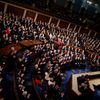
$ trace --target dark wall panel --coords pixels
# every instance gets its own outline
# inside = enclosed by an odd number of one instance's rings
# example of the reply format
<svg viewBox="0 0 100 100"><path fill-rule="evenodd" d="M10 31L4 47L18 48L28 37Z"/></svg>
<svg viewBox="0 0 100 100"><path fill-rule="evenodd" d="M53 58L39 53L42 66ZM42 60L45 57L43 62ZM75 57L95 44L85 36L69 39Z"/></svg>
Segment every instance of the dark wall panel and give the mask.
<svg viewBox="0 0 100 100"><path fill-rule="evenodd" d="M58 19L54 18L52 18L51 23L55 24L56 25L57 25Z"/></svg>
<svg viewBox="0 0 100 100"><path fill-rule="evenodd" d="M80 31L80 33L83 33L88 34L89 33L89 29L87 29L83 27L82 27Z"/></svg>
<svg viewBox="0 0 100 100"><path fill-rule="evenodd" d="M96 33L96 38L100 39L100 33Z"/></svg>
<svg viewBox="0 0 100 100"><path fill-rule="evenodd" d="M89 29L84 29L84 31L87 35L89 33Z"/></svg>
<svg viewBox="0 0 100 100"><path fill-rule="evenodd" d="M36 13L31 11L27 11L26 14L25 18L26 17L30 17L34 19L36 14Z"/></svg>
<svg viewBox="0 0 100 100"><path fill-rule="evenodd" d="M83 27L81 27L80 33L83 34L81 33L85 33L85 31Z"/></svg>
<svg viewBox="0 0 100 100"><path fill-rule="evenodd" d="M71 23L70 27L69 28L70 30L71 28L72 32L75 26L75 24Z"/></svg>
<svg viewBox="0 0 100 100"><path fill-rule="evenodd" d="M90 36L93 37L94 37L95 32L93 31L91 31Z"/></svg>
<svg viewBox="0 0 100 100"><path fill-rule="evenodd" d="M5 4L0 2L0 11L4 11L4 8Z"/></svg>
<svg viewBox="0 0 100 100"><path fill-rule="evenodd" d="M38 14L36 21L39 22L39 21L46 22L48 23L50 18L50 17L44 15Z"/></svg>
<svg viewBox="0 0 100 100"><path fill-rule="evenodd" d="M23 16L24 10L25 9L23 9L9 5L8 4L7 11L9 13L14 13L16 15Z"/></svg>
<svg viewBox="0 0 100 100"><path fill-rule="evenodd" d="M81 26L77 26L75 30L75 32L79 32L78 31L80 27Z"/></svg>
<svg viewBox="0 0 100 100"><path fill-rule="evenodd" d="M69 23L68 22L60 21L59 26L62 28L66 28L67 29Z"/></svg>

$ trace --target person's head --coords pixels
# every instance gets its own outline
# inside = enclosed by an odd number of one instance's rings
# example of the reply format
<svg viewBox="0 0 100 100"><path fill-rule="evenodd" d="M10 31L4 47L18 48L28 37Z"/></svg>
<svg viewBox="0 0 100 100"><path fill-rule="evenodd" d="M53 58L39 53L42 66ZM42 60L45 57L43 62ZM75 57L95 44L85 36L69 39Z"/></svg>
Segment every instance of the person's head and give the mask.
<svg viewBox="0 0 100 100"><path fill-rule="evenodd" d="M13 47L11 47L11 51L14 51L16 49Z"/></svg>

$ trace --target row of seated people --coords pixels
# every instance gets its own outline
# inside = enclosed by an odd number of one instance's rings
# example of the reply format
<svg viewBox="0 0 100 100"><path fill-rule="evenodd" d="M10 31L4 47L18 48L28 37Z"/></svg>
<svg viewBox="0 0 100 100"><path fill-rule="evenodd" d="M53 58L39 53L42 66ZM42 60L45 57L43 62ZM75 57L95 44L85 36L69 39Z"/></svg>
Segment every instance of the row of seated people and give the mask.
<svg viewBox="0 0 100 100"><path fill-rule="evenodd" d="M64 64L73 63L73 66L78 65L82 67L83 66L85 66L86 62L85 63L86 58L84 52L84 50L75 48L68 46L69 47L64 46L60 49L55 49L55 46L52 44L48 44L49 47L47 51L46 52L45 54L44 52L45 58L51 59L52 57L52 62L55 62L55 64L57 60L57 63L61 64L63 67Z"/></svg>
<svg viewBox="0 0 100 100"><path fill-rule="evenodd" d="M84 50L79 49L76 47L80 47L80 44L78 40L77 35L79 33L71 32L70 30L62 29L51 24L51 25L41 22L33 22L33 20L29 18L23 18L16 16L13 14L5 14L1 13L0 16L0 33L1 40L0 44L3 46L7 45L10 43L16 42L27 39L39 39L43 41L47 40L48 42L47 44L41 45L37 45L33 47L31 48L33 48L35 52L40 54L44 53L43 55L38 61L34 69L35 71L33 74L37 75L40 74L37 78L35 75L35 82L37 89L41 95L42 93L46 94L41 96L46 99L53 98L57 99L58 97L59 99L63 98L64 94L64 92L62 88L61 87L61 82L63 82L58 80L63 80L63 71L70 65L70 64L75 65L71 67L74 67L76 65L80 66L81 64L86 66L86 57L84 51ZM31 67L33 66L32 63L33 60L27 59L26 53L24 54L22 53L23 56L18 58L20 62L28 63L26 64L27 68L31 66ZM29 80L30 80L31 75L30 74L32 69L28 69L25 72L29 74L26 74L22 72L24 74L29 76L24 79ZM65 45L60 47L57 45L55 46L56 41L58 41L58 40L64 44ZM18 78L19 82L20 82L20 78L22 79L21 83L22 87L24 87L23 83L23 79L21 77L21 75L19 75ZM46 89L43 89L41 85L46 85ZM26 91L21 88L20 89L20 90L22 94L24 90L26 93ZM52 91L57 91L53 93L57 93L56 95L52 94ZM28 49L28 54L30 54L31 53ZM25 98L26 96L27 98L28 93L27 92ZM71 47L67 45L71 45L73 47ZM38 73L35 72L38 71ZM39 83L37 81L38 79ZM37 57L40 55L36 56ZM97 60L100 58L96 59ZM64 70L63 69L64 66Z"/></svg>
<svg viewBox="0 0 100 100"><path fill-rule="evenodd" d="M38 60L36 64L35 65L33 75L34 79L37 89L41 96L41 97L47 99L45 100L51 99L55 99L62 100L60 99L64 98L64 89L62 87L62 83L64 79L64 73L67 69L68 68L72 66L74 69L76 64L78 64L76 65L82 67L82 65L80 66L80 62L83 61L83 67L85 62L85 57L84 50L79 49L68 46L69 47L65 46L62 46L62 48L56 49L54 44L48 44L50 43L46 44L47 45L47 49ZM70 65L68 64L73 62L74 64L70 66ZM50 92L53 91L55 92ZM77 50L77 54L76 52Z"/></svg>
<svg viewBox="0 0 100 100"><path fill-rule="evenodd" d="M49 58L53 64L58 66L58 64L61 68L61 72L62 70L62 68L65 67L64 69L65 71L65 68L69 67L65 65L69 64L68 63L76 60L76 65L77 63L79 67L80 63L78 62L81 61L85 62L85 57L84 50L81 49L68 46L62 46L62 48L56 49L54 44L52 43L48 44L50 43L42 45L36 45L31 48L31 50L35 53L40 53L38 52L42 51L41 54L44 53L44 57L46 57L43 59L43 62L41 65L42 66L43 63L43 67L44 66L44 64L48 63ZM28 53L30 54L31 52L28 50L26 50L25 53L24 53L22 58L19 58L20 61L25 60L26 63L27 61L27 56L25 56L27 52ZM39 69L41 69L43 71L43 69L45 68L41 67ZM49 81L49 84L53 83ZM44 59L46 58L46 60L44 60ZM47 72L46 74L48 75ZM41 73L40 71L39 73ZM45 72L43 72L41 72L43 73ZM35 72L34 73L35 75ZM52 78L51 79L52 81Z"/></svg>
<svg viewBox="0 0 100 100"><path fill-rule="evenodd" d="M86 35L82 34L80 36L82 42L85 49L88 53L88 57L91 61L93 66L100 66L100 40L98 39L92 38L88 36L85 34Z"/></svg>
<svg viewBox="0 0 100 100"><path fill-rule="evenodd" d="M0 60L1 58L0 63L0 100L7 100L13 98L11 99L15 99L14 88L13 89L14 85L13 79L14 81L13 77L14 77L12 73L12 69L15 68L17 67L15 66L12 67L8 65L13 65L11 63L15 63L13 62L12 61L11 57L12 59L13 58L14 61L15 59L17 55L17 53L15 49L14 48L14 47L11 48L12 52L10 54L7 58L7 56L2 57L4 56L0 56ZM18 78L16 78L18 82L21 82L21 84L24 82L24 80L21 81L20 78L16 77ZM25 96L26 91L23 90L23 95ZM21 76L19 77L21 77L25 76L21 74ZM11 60L11 62L8 61L8 59ZM21 85L20 86L19 84L19 88L21 88ZM20 72L17 74L20 75ZM26 98L29 98L29 94L28 97ZM12 56L10 57L9 56Z"/></svg>
<svg viewBox="0 0 100 100"><path fill-rule="evenodd" d="M23 64L22 67L24 67L21 71L21 69L18 71L16 79L17 79L17 84L19 93L23 96L24 100L26 97L26 99L30 99L31 94L27 91L25 85L24 87L24 83L25 79L24 81L25 68L26 68Z"/></svg>
<svg viewBox="0 0 100 100"><path fill-rule="evenodd" d="M89 37L87 34L83 35L85 34L80 34L81 41L83 42L85 49L91 51L99 53L100 51L100 40L96 38L97 39Z"/></svg>
<svg viewBox="0 0 100 100"><path fill-rule="evenodd" d="M37 94L34 90L34 86L32 82L33 70L34 62L36 59L36 57L34 59L34 55L35 53L35 57L38 52L39 54L39 51L43 50L42 48L42 44L41 46L37 45L38 46L34 46L29 49L21 50L19 52L15 54L15 57L17 60L16 59L17 63L17 72L16 76L17 80L17 84L19 96L21 99L22 100L33 100L35 95L35 99ZM21 93L21 97L20 95ZM15 49L14 50L15 52Z"/></svg>
<svg viewBox="0 0 100 100"><path fill-rule="evenodd" d="M67 45L80 46L79 42L77 38L77 33L73 32L70 31L72 30L61 29L60 27L56 27L54 24L50 24L46 23L39 21L41 22L35 22L30 18L24 18L16 16L13 14L5 14L1 12L0 15L0 42L2 46L6 45L10 43L16 42L27 39L39 39L43 41L47 40L48 41L54 42L55 41L59 38L61 41Z"/></svg>
<svg viewBox="0 0 100 100"><path fill-rule="evenodd" d="M35 54L36 53L42 52L40 53L43 54L42 59L41 57L39 61L38 59L38 64L36 64L35 69L37 65L38 66L39 66L38 68L40 72L38 72L38 74L35 72L36 70L39 71L37 69L33 70L33 74L37 75L40 74L41 77L42 75L41 79L44 79L44 74L43 76L44 72L46 76L45 77L45 82L43 81L44 85L46 83L44 82L49 83L45 85L49 85L52 87L49 89L53 88L55 88L51 86L51 84L53 85L57 83L57 86L56 87L60 90L61 90L61 82L59 80L63 79L63 73L60 73L61 70L63 72L68 66L66 65L70 62L74 61L74 59L76 60L76 64L80 65L79 60L81 63L81 61L85 62L85 57L84 50L79 49L75 48L68 46L70 47L63 46L61 50L61 48L59 49L55 49L55 45L53 44L47 43L49 44L40 45L36 45L30 48L30 50L25 50L25 51L20 53L18 57L18 61L23 63L26 67L27 70L26 70L28 73L28 75L27 74L27 73L22 73L21 72L20 69L18 74L20 73L22 74L20 76L18 75L17 77L19 82L21 82L19 86L18 87L22 86L22 84L24 80L20 78L24 77L23 76L23 75L28 77L27 79L26 77L23 79L27 80L31 77L30 73L32 73L28 70L30 66L30 63L33 61L28 58L28 57L31 53L32 55L32 50ZM57 73L56 82L53 82L56 80L52 78L49 78L49 74L53 75L53 68L55 72L56 75ZM64 94L63 91L60 91L57 93L60 94L59 97L57 98L61 98L60 95L63 95ZM38 79L39 80L40 77L36 77L35 81L36 83ZM45 71L49 68L51 69L49 69L50 73ZM46 65L47 67L46 69L45 67ZM15 51L12 52L16 53ZM38 56L39 55L35 56L38 57ZM52 67L49 66L53 65L52 66ZM37 87L38 89L40 88L38 87ZM22 93L23 95L23 90ZM51 63L52 61L52 65ZM57 68L58 66L58 70ZM64 70L63 68L64 66ZM59 74L58 72L59 70ZM60 87L59 85L60 83ZM47 98L49 98L48 96ZM33 68L33 65L32 66ZM57 67L54 67L55 66Z"/></svg>
<svg viewBox="0 0 100 100"><path fill-rule="evenodd" d="M3 75L6 64L5 56L4 58L3 56L2 59L0 58L1 59L0 64L0 100L4 100L4 94L2 93L4 93L2 79L3 81Z"/></svg>
<svg viewBox="0 0 100 100"><path fill-rule="evenodd" d="M66 56L67 58L66 54L68 54L68 58L73 56L71 55L73 54L71 54L67 52L71 52L75 55L77 55L76 51L81 55L78 59L78 60L82 60L84 59L85 61L84 56L84 50L82 50L75 48L63 46L63 47L59 49L55 49L55 48L54 44L45 44L43 45L36 45L31 48L31 50L26 50L22 53L21 51L22 57L19 56L18 60L21 62L23 62L23 64L27 65L28 64L25 64L28 61L31 62L29 61L33 62L31 60L27 59L27 55L28 55L32 54L32 50L35 53L39 53L41 51L42 56L37 62L35 66L31 66L35 69L31 69L33 70L33 76L34 76L33 80L34 80L37 91L40 93L41 97L42 98L47 100L51 98L53 99L57 99L62 100L60 99L64 97L64 91L62 87L62 82L64 79L64 74L62 69L64 65L65 68L69 67L63 64L69 64L67 63L74 59L70 58L72 59L67 59ZM24 91L23 88L19 87L21 86L25 88L26 88L23 84L24 80L21 78L25 75L25 71L23 74L20 69L17 77L19 82L19 86L18 87L20 88L22 95L28 99L27 96L28 92L27 94L26 90ZM53 95L52 92L52 91L54 91ZM28 66L25 68L30 67ZM25 93L24 95L23 90ZM30 72L29 69L28 72ZM76 59L77 61L77 56ZM36 57L38 57L37 55ZM29 95L28 96L29 98Z"/></svg>
<svg viewBox="0 0 100 100"><path fill-rule="evenodd" d="M88 75L83 75L79 77L78 78L78 87L80 92L83 93L89 93L89 82L88 84L89 79Z"/></svg>
<svg viewBox="0 0 100 100"><path fill-rule="evenodd" d="M30 61L30 55L33 53L31 52L27 49L24 51L22 50L18 52L17 53L14 47L11 47L11 51L9 55L9 56L13 56L11 57L10 58L8 57L9 60L11 60L11 62L10 62L8 60L8 64L9 62L12 67L12 65L11 63L15 63L17 64L13 64L16 65L17 65L17 70L16 74L17 72L16 78L17 80L16 81L18 89L18 92L21 96L22 94L21 99L22 100L23 98L23 100L27 99L25 100L29 99L30 100L33 98L33 95L30 93L33 92L34 95L34 91L30 91L28 90L34 89L33 88L29 86L29 88L32 88L30 89L28 89L27 83L28 85L30 81L31 81L32 77L31 78L33 66L32 64L30 68L30 62L32 63L31 59ZM42 48L42 44L41 46L37 45L38 46L34 46L31 50L33 50L34 53L39 53L40 50L44 50ZM0 70L1 73L4 67L4 65L7 65L7 61L6 63L1 61L2 64L0 64L1 65L3 66L0 67L1 72ZM1 89L0 90L1 90L0 95L0 96L4 95L2 93L2 89L4 89L0 86ZM10 71L14 68L9 67L11 68L6 68ZM14 62L12 62L12 61L11 58L13 57ZM38 52L34 52L34 50L36 51ZM2 78L1 76L1 80L2 82ZM1 100L3 100L3 98L0 99ZM3 60L2 56L1 59ZM34 63L34 58L33 61ZM16 66L13 66L14 67ZM6 69L5 70L6 72Z"/></svg>
<svg viewBox="0 0 100 100"><path fill-rule="evenodd" d="M0 73L3 69L4 68L5 68L3 73L3 77L2 88L0 85L0 90L4 89L3 93L1 90L0 93L0 97L4 95L4 97L5 95L4 100L12 99L11 98L14 100L15 98L15 96L16 92L15 94L14 89L17 89L21 96L19 96L23 98L20 100L30 99L31 95L30 93L24 85L25 81L26 83L25 78L26 77L25 74L26 69L25 64L27 61L27 59L23 59L23 61L20 57L23 55L24 58L25 54L26 53L22 53L22 51L20 55L18 51L17 53L14 47L11 47L11 51L8 57L7 56L4 63L3 58L4 57L1 57L0 68ZM17 70L13 73L17 74L15 76L16 78L15 79L13 78L14 76L14 74L12 74L12 70L15 69ZM12 80L15 80L15 82L16 86L14 88L14 81ZM3 98L0 98L0 100L3 100ZM28 53L27 49L25 52ZM1 77L1 73L0 75ZM5 83L6 81L6 85Z"/></svg>
<svg viewBox="0 0 100 100"><path fill-rule="evenodd" d="M20 40L29 39L39 39L44 41L47 40L54 42L58 39L59 39L66 45L79 46L80 46L80 44L77 38L77 33L74 33L69 30L58 28L60 27L56 27L53 25L52 24L50 25L46 23L40 22L33 22L33 20L29 18L23 18L16 16L13 14L3 14L1 11L0 24L0 42L2 46L1 47L5 45L10 43L17 42ZM85 42L90 40L91 42L88 43L95 43L93 42L92 41L92 39L85 38L87 37L81 34L80 36L82 39L80 40L85 40L81 42L84 42L86 44ZM96 40L94 40L96 44L98 43L98 44L97 48L99 47L99 45L98 41ZM83 46L87 49L86 47L90 47L85 45ZM93 45L97 46L95 44ZM91 45L93 48L92 44ZM95 49L98 50L99 50L99 49Z"/></svg>
<svg viewBox="0 0 100 100"><path fill-rule="evenodd" d="M87 53L89 59L90 59L92 66L97 67L98 67L99 70L100 62L100 53L99 55L100 51L100 40L96 38L92 38L86 34L80 34L77 36L79 36L84 47L84 48Z"/></svg>
<svg viewBox="0 0 100 100"><path fill-rule="evenodd" d="M44 97L45 99L47 99L51 97L54 98L61 98L59 99L63 98L64 94L64 92L62 88L61 87L61 83L64 78L62 69L63 65L65 67L64 69L68 67L69 66L67 66L63 64L68 64L69 61L70 63L73 59L78 60L78 64L79 62L79 60L85 60L85 57L84 50L79 49L75 48L68 46L70 47L63 46L63 47L59 49L55 49L55 45L53 44L51 44L47 43L49 44L40 45L36 45L31 48L31 50L26 50L22 53L23 52L19 53L22 55L17 56L19 61L22 65L22 66L26 65L28 69L30 64L26 64L26 63L31 61L32 62L30 59L26 59L28 58L28 55L32 54L32 50L35 53L39 53L41 51L42 51L41 54L43 54L44 55L40 58L35 66L36 69L30 69L33 70L33 74L38 75L38 74L41 76L35 77L35 81L36 87L40 94L41 91L42 98ZM27 88L23 85L24 83L24 79L23 81L23 75L24 77L27 73L26 74L22 72L20 68L19 70L17 78L18 80L18 87L20 90L23 96L28 99L28 97L29 99L31 94L29 93L25 90ZM49 88L48 90L45 90L45 97L44 96L44 93L42 96L42 94L44 90L42 89L42 85L48 86L46 88L46 89ZM54 92L55 90L57 94L54 94L57 96L53 96L53 94L49 92L52 91L52 88ZM15 58L16 58L15 55L14 56L12 52L12 56ZM15 52L13 48L13 52L16 53L17 55L16 50ZM31 73L29 72L31 71L27 70L28 73ZM77 53L79 55L81 55L77 57ZM73 57L72 55L76 56L76 57ZM31 76L29 75L28 77L30 78ZM38 71L38 73L35 72ZM28 78L24 78L25 79L27 79ZM56 91L60 90L59 91L59 92ZM18 62L17 64L19 65ZM53 76L58 76L56 77ZM56 90L55 88L56 85ZM37 55L36 57L38 57ZM24 91L23 89L24 87ZM72 59L69 59L70 58ZM53 75L54 74L56 75Z"/></svg>
<svg viewBox="0 0 100 100"><path fill-rule="evenodd" d="M21 100L32 100L33 97L31 93L30 89L27 88L29 88L28 85L31 81L32 77L31 78L32 73L32 69L30 69L30 64L29 64L31 60L30 59L31 52L28 51L30 50L25 49L27 50L22 50L16 53L13 53L12 56L15 56L16 60L15 63L16 61L17 67L16 78L17 80L16 81L17 85L16 83L17 87L16 85L17 91ZM16 51L14 47L13 48L13 52L15 52ZM33 88L31 86L30 84L30 88Z"/></svg>
<svg viewBox="0 0 100 100"><path fill-rule="evenodd" d="M69 45L77 47L81 47L79 46L81 45L77 37L77 34L79 33L71 32L71 30L62 29L53 25L54 24L49 25L51 24L44 23L40 21L41 22L33 22L33 20L29 18L23 18L16 16L13 14L3 14L1 11L0 16L0 41L1 47L2 47L10 43L12 43L20 41L26 39L39 39L43 41L47 40L47 41L51 42L55 42L54 43L59 40L63 43L68 46ZM92 39L88 37L88 38L85 36L81 34L80 35L81 41L83 42L83 46L84 46L87 51L88 47L91 47L88 45L87 47L87 41L90 45L90 42L93 49L95 45L96 50L99 50L99 44L99 40ZM99 62L99 58L98 56L94 58L95 60L94 64ZM93 43L93 47L92 45ZM98 45L96 45L97 43ZM95 42L92 42L93 41Z"/></svg>
<svg viewBox="0 0 100 100"><path fill-rule="evenodd" d="M36 53L39 53L39 50L43 50L44 54L42 56L38 61L34 67L34 72L33 72L35 85L37 90L40 94L42 98L47 100L51 98L54 99L59 99L63 98L64 94L64 92L61 86L62 84L62 82L64 79L63 73L62 69L61 71L62 67L60 64L61 62L55 58L57 55L58 59L60 56L61 58L63 54L61 54L65 51L69 50L70 47L66 48L64 46L62 50L57 49L59 50L54 49L52 45L50 44L45 44L43 45L37 45L32 47L32 49L35 48L34 50L36 50ZM86 80L85 82L80 84L79 89L80 87L80 91L84 92L84 91L88 90L88 85ZM18 79L19 82L20 80L23 84L23 78L22 81L20 77L24 77L22 76L26 73L21 73L21 75L19 75L20 74L21 70L18 74L19 76ZM28 50L24 51L30 54L32 53ZM47 46L47 52L44 47ZM80 53L83 51L79 50L78 53ZM27 62L27 59L24 61ZM53 95L52 92L52 91L54 91ZM22 58L26 58L24 57L26 56L22 57ZM23 96L25 96L28 94L26 93L27 94ZM73 50L72 47L71 50ZM25 54L26 53L22 54L25 55ZM66 60L65 62L67 63ZM27 67L29 67L28 65ZM66 50L63 50L64 49ZM23 95L23 92L22 93Z"/></svg>
<svg viewBox="0 0 100 100"><path fill-rule="evenodd" d="M92 67L93 65L94 70L100 70L100 66L99 68L100 64L100 58L99 54L95 53L88 53L88 58L90 59L91 63Z"/></svg>

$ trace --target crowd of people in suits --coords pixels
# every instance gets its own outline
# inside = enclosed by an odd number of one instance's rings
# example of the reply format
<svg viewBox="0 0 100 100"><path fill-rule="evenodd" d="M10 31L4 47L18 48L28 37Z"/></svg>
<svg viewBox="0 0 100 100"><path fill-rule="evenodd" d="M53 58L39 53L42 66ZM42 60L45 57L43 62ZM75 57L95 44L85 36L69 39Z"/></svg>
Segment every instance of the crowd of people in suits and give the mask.
<svg viewBox="0 0 100 100"><path fill-rule="evenodd" d="M32 94L30 94L34 91L28 92L30 91L26 89L27 84L32 86L33 82L35 85L35 87L39 94L42 99L51 100L63 100L64 96L64 90L62 87L62 82L64 79L64 72L67 70L74 68L80 68L91 67L92 69L92 64L87 62L90 61L91 63L91 60L87 57L91 57L93 62L92 62L96 68L100 66L100 58L98 54L96 54L100 51L99 44L99 40L93 39L92 39L81 34L76 32L72 32L71 30L63 29L54 25L55 24L50 24L43 22L34 22L33 19L29 18L24 18L16 16L13 14L8 14L0 12L0 43L1 47L0 48L4 47L9 44L13 43L17 43L20 41L31 39L34 40L34 39L38 39L44 42L44 44L40 44L32 46L31 48L27 48L26 50L17 52L16 51L14 47L11 48L11 52L8 57L10 65L8 64L10 66L10 70L15 69L12 67L16 67L18 68L18 72L16 76L17 82L18 91L23 95L26 100L28 99L31 100L32 98ZM87 52L88 48L89 50L90 48L94 51L96 51L94 58L92 54ZM35 62L34 64L32 63Z"/></svg>
<svg viewBox="0 0 100 100"><path fill-rule="evenodd" d="M84 93L89 93L89 76L87 75L83 75L78 78L79 89L82 93L86 94Z"/></svg>
<svg viewBox="0 0 100 100"><path fill-rule="evenodd" d="M98 66L99 68L100 64L100 40L97 38L93 37L93 38L88 36L87 34L80 34L79 36L83 44L84 48L87 52L91 52L87 54L89 55L88 56L91 61L93 66L95 66L95 64L96 62L96 66Z"/></svg>

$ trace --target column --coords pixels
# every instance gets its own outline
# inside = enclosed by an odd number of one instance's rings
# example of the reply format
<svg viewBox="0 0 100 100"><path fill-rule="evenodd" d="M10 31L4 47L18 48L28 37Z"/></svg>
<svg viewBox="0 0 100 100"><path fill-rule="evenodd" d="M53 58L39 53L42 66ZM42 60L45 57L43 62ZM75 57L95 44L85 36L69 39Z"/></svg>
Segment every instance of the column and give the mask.
<svg viewBox="0 0 100 100"><path fill-rule="evenodd" d="M60 20L61 19L59 19L56 26L59 26Z"/></svg>
<svg viewBox="0 0 100 100"><path fill-rule="evenodd" d="M77 26L76 24L73 30L74 33Z"/></svg>
<svg viewBox="0 0 100 100"><path fill-rule="evenodd" d="M67 30L68 30L71 24L70 22L67 28Z"/></svg>
<svg viewBox="0 0 100 100"><path fill-rule="evenodd" d="M6 13L8 4L6 3L5 2L4 13Z"/></svg>
<svg viewBox="0 0 100 100"><path fill-rule="evenodd" d="M80 25L78 32L79 33L81 29L81 27Z"/></svg>
<svg viewBox="0 0 100 100"><path fill-rule="evenodd" d="M52 19L52 17L50 17L48 24L50 24Z"/></svg>
<svg viewBox="0 0 100 100"><path fill-rule="evenodd" d="M24 9L23 18L25 18L27 10L28 9Z"/></svg>
<svg viewBox="0 0 100 100"><path fill-rule="evenodd" d="M35 23L38 15L37 11L34 19L34 21Z"/></svg>
<svg viewBox="0 0 100 100"><path fill-rule="evenodd" d="M88 35L89 36L90 36L91 30L89 30Z"/></svg>

